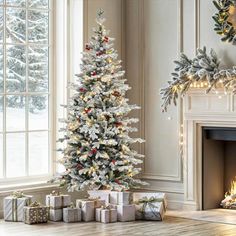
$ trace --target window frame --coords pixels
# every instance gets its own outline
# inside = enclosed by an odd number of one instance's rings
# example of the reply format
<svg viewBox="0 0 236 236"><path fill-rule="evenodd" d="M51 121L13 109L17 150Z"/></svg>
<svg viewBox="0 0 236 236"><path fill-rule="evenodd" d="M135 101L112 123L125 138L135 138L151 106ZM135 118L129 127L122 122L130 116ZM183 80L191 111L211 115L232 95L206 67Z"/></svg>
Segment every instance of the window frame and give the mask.
<svg viewBox="0 0 236 236"><path fill-rule="evenodd" d="M68 82L73 81L73 77L75 68L75 63L78 63L78 57L74 59L73 54L75 50L79 53L78 48L82 50L84 42L84 36L87 32L85 27L86 23L85 15L86 1L84 0L49 0L50 4L49 6L51 17L49 15L49 27L53 30L49 30L49 45L51 45L51 50L49 50L49 62L51 66L51 69L49 73L49 79L51 76L51 84L49 84L49 89L48 93L51 94L49 101L49 106L51 106L51 110L49 110L49 127L51 127L49 136L50 143L49 174L42 176L27 176L8 179L0 179L0 194L8 192L17 189L33 190L36 189L50 189L56 186L55 184L48 183L48 181L58 170L58 166L56 162L58 159L59 155L56 151L60 145L56 142L61 135L58 129L62 126L58 121L59 118L67 118L67 109L62 108L61 104L67 104L69 96ZM73 19L78 17L75 9L79 4L81 7L81 23L82 31L80 36L82 39L82 43L81 47L75 47L77 38L73 35L72 31L77 23L73 25Z"/></svg>
<svg viewBox="0 0 236 236"><path fill-rule="evenodd" d="M48 17L49 21L48 24L49 29L48 34L48 44L44 44L48 46L48 70L48 91L42 92L31 92L27 91L23 92L6 92L6 83L4 83L4 92L0 94L5 97L4 102L4 108L6 108L6 96L11 94L18 95L22 95L26 97L31 95L38 95L42 94L48 96L48 128L41 131L48 131L48 170L47 174L37 175L29 175L29 157L28 153L29 149L29 138L30 130L28 129L29 121L27 111L28 113L29 105L25 109L25 129L20 131L6 131L6 111L4 112L3 119L3 131L2 133L4 137L3 140L3 158L2 165L3 177L0 178L0 191L20 186L45 183L53 174L53 161L55 153L52 148L55 147L54 132L56 131L53 129L54 117L54 97L54 73L55 69L54 56L54 30L55 24L54 19L55 11L54 9L56 0L49 0L49 4L47 9L42 9L48 12ZM25 171L26 175L19 177L6 177L6 170L7 166L6 161L6 137L7 133L20 133L25 134ZM23 7L13 6L6 4L5 0L1 6L4 8L9 7L9 6L16 9L26 9L26 20L27 18L27 10L38 10L41 8L28 8L28 6ZM34 45L34 43L29 43L27 37L28 35L26 30L26 42L21 44L27 47L26 48L30 45ZM6 41L6 34L3 37L3 44L6 49L7 44ZM28 70L26 70L26 84L28 81ZM3 72L3 78L6 78L6 69ZM4 63L6 67L6 57L4 54ZM18 43L12 43L9 45L21 45ZM6 19L6 11L4 11L4 19ZM28 63L28 57L26 57L26 66ZM36 130L30 132L40 132L41 130ZM6 22L4 20L3 24L5 29ZM28 49L26 49L26 55L28 55ZM27 19L25 23L27 27Z"/></svg>

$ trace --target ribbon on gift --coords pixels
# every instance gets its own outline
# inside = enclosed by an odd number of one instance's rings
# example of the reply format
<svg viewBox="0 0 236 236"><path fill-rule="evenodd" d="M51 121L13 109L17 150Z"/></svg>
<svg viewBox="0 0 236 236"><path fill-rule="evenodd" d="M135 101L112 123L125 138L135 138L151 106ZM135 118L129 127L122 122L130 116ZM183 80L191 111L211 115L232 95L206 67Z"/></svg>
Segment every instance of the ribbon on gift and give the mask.
<svg viewBox="0 0 236 236"><path fill-rule="evenodd" d="M49 194L52 196L60 196L61 194L61 192L57 190L58 191L54 190Z"/></svg>
<svg viewBox="0 0 236 236"><path fill-rule="evenodd" d="M113 221L112 220L111 217L112 219L112 215L111 212L112 214L111 210L114 209L112 205L104 205L106 206L102 205L101 207L100 214L100 218L99 216L101 222L101 218L102 210L109 210L109 222Z"/></svg>
<svg viewBox="0 0 236 236"><path fill-rule="evenodd" d="M102 207L98 204L100 204L99 199L100 201L100 197L88 197L88 201L93 201L94 203L94 207L96 211L96 208Z"/></svg>
<svg viewBox="0 0 236 236"><path fill-rule="evenodd" d="M49 207L50 205L50 196L56 196L61 197L61 199L62 203L60 208L57 209L60 209L65 207L64 204L64 197L61 192L57 190L53 190L48 197L48 200L47 200ZM50 208L55 209L57 208L50 207Z"/></svg>
<svg viewBox="0 0 236 236"><path fill-rule="evenodd" d="M24 193L21 191L15 191L10 195L14 198L21 198L25 197Z"/></svg>
<svg viewBox="0 0 236 236"><path fill-rule="evenodd" d="M41 205L42 204L36 201L35 201L33 202L28 206L33 207L40 207Z"/></svg>
<svg viewBox="0 0 236 236"><path fill-rule="evenodd" d="M160 215L161 214L156 211L157 205L156 207L155 203L160 202L162 202L164 206L165 211L166 210L165 208L164 199L162 198L151 197L149 198L146 197L142 198L134 202L134 204L138 205L142 204L142 208L138 211L142 214L143 219L145 219L146 208L149 207L152 213L155 217L159 217Z"/></svg>
<svg viewBox="0 0 236 236"><path fill-rule="evenodd" d="M69 206L66 207L69 208L74 209L75 207L75 205L72 201Z"/></svg>

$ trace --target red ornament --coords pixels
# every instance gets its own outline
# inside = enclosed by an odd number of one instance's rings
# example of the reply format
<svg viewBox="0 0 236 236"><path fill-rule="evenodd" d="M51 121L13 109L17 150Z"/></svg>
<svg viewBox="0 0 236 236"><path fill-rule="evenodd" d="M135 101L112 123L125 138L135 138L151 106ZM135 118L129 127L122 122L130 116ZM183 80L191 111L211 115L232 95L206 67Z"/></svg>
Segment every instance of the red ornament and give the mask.
<svg viewBox="0 0 236 236"><path fill-rule="evenodd" d="M87 43L86 46L86 50L90 50L91 48Z"/></svg>
<svg viewBox="0 0 236 236"><path fill-rule="evenodd" d="M101 56L104 52L102 51L100 51L96 53L97 56Z"/></svg>
<svg viewBox="0 0 236 236"><path fill-rule="evenodd" d="M79 91L81 92L85 92L87 90L83 88L80 88Z"/></svg>
<svg viewBox="0 0 236 236"><path fill-rule="evenodd" d="M97 149L95 148L91 150L91 154L94 155L97 153Z"/></svg>
<svg viewBox="0 0 236 236"><path fill-rule="evenodd" d="M120 181L117 179L115 179L115 182L118 184L120 184Z"/></svg>
<svg viewBox="0 0 236 236"><path fill-rule="evenodd" d="M118 97L120 96L120 93L117 91L113 91L115 92L111 95Z"/></svg>
<svg viewBox="0 0 236 236"><path fill-rule="evenodd" d="M92 77L93 76L97 75L96 71L92 71L94 72L91 72Z"/></svg>
<svg viewBox="0 0 236 236"><path fill-rule="evenodd" d="M116 127L122 126L122 122L116 122L114 123Z"/></svg>
<svg viewBox="0 0 236 236"><path fill-rule="evenodd" d="M103 41L106 42L110 41L108 40L110 39L106 36L105 36Z"/></svg>
<svg viewBox="0 0 236 236"><path fill-rule="evenodd" d="M85 108L85 112L88 114L91 110L91 108Z"/></svg>
<svg viewBox="0 0 236 236"><path fill-rule="evenodd" d="M112 163L115 164L116 160L112 160Z"/></svg>
<svg viewBox="0 0 236 236"><path fill-rule="evenodd" d="M84 167L80 164L77 164L76 168L78 169L82 169Z"/></svg>

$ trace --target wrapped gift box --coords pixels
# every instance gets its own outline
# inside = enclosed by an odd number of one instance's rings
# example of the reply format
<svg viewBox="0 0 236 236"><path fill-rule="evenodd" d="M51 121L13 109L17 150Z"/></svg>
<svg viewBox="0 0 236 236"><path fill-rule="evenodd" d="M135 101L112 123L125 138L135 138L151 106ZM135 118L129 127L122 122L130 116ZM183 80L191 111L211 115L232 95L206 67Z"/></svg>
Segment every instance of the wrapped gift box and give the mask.
<svg viewBox="0 0 236 236"><path fill-rule="evenodd" d="M127 205L131 204L132 200L132 193L130 192L123 192L111 191L110 194L110 202L111 204L122 205Z"/></svg>
<svg viewBox="0 0 236 236"><path fill-rule="evenodd" d="M53 209L61 209L70 205L71 201L71 197L70 195L66 195L59 193L61 192L51 191L53 192L50 195L46 195L46 205Z"/></svg>
<svg viewBox="0 0 236 236"><path fill-rule="evenodd" d="M95 214L96 208L100 208L100 207L105 205L105 200L98 199L94 199L91 198L87 199L77 199L76 202L76 206L77 208L81 208L82 216L82 220L86 222L89 221L94 221L95 219Z"/></svg>
<svg viewBox="0 0 236 236"><path fill-rule="evenodd" d="M136 220L154 220L159 221L163 220L165 211L164 204L162 201L160 203L159 201L152 197L150 198L144 198L140 200L137 204L135 204L136 211L135 212L135 216Z"/></svg>
<svg viewBox="0 0 236 236"><path fill-rule="evenodd" d="M4 199L4 217L5 221L21 221L21 223L24 219L24 208L25 206L29 206L32 200L32 196L26 195L19 191L15 191L17 192L13 192L13 194L5 198Z"/></svg>
<svg viewBox="0 0 236 236"><path fill-rule="evenodd" d="M136 202L140 200L140 199L147 198L152 198L150 197L156 198L162 200L164 205L164 209L168 208L167 207L167 202L166 195L165 193L157 192L134 192L133 195L133 202Z"/></svg>
<svg viewBox="0 0 236 236"><path fill-rule="evenodd" d="M50 209L49 214L49 220L52 221L56 221L54 222L61 221L62 221L63 217L63 209Z"/></svg>
<svg viewBox="0 0 236 236"><path fill-rule="evenodd" d="M81 210L80 208L68 207L66 208L64 208L63 211L63 221L67 223L76 222L82 221L81 220Z"/></svg>
<svg viewBox="0 0 236 236"><path fill-rule="evenodd" d="M29 206L25 206L24 209L24 223L29 224L46 223L47 223L48 219L48 217L49 207L43 206L40 204L36 202L34 202Z"/></svg>
<svg viewBox="0 0 236 236"><path fill-rule="evenodd" d="M88 193L91 198L98 198L105 201L105 202L107 205L110 201L110 192L112 191L106 190L89 190Z"/></svg>
<svg viewBox="0 0 236 236"><path fill-rule="evenodd" d="M117 209L113 209L113 208L108 207L106 208L97 208L96 211L96 221L104 223L110 223L117 222Z"/></svg>
<svg viewBox="0 0 236 236"><path fill-rule="evenodd" d="M117 205L117 213L118 221L124 222L127 221L134 221L135 219L135 205L131 204L132 205Z"/></svg>

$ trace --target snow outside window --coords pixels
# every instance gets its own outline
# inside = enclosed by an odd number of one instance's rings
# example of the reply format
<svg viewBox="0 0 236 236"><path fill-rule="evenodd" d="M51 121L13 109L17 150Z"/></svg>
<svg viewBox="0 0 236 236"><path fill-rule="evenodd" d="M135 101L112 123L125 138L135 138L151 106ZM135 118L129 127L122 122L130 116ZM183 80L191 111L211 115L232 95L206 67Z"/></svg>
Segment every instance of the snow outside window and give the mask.
<svg viewBox="0 0 236 236"><path fill-rule="evenodd" d="M51 18L51 0L0 0L0 183L5 180L22 179L34 176L36 177L49 175L51 171L50 151L51 139L50 115L51 107L51 63L50 53L51 47Z"/></svg>

